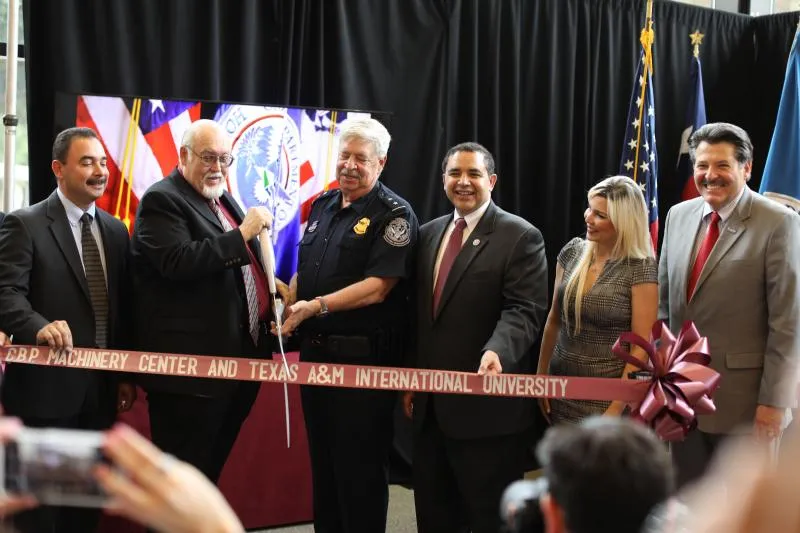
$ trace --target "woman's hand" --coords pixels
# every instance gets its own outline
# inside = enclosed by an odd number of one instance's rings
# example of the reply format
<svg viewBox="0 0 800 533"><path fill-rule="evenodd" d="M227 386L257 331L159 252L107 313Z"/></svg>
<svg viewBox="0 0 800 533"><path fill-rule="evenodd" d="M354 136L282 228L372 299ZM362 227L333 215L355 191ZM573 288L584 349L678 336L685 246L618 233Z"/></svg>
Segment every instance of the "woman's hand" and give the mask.
<svg viewBox="0 0 800 533"><path fill-rule="evenodd" d="M96 479L111 497L108 510L112 513L121 515L159 531L171 533L223 533L244 532L243 526L218 489L201 473L194 467L162 452L150 442L127 426L121 424L116 426L109 432L103 449L115 467L99 464L95 472Z"/></svg>

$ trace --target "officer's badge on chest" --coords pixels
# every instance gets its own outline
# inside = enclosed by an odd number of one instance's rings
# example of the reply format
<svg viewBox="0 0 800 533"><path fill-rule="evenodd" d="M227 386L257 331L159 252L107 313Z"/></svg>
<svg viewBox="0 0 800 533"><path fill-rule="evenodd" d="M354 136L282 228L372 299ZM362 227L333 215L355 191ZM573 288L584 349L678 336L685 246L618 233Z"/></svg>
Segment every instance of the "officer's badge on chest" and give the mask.
<svg viewBox="0 0 800 533"><path fill-rule="evenodd" d="M354 233L360 235L364 235L366 232L370 223L370 219L365 217L365 218L360 219L357 223L353 228Z"/></svg>

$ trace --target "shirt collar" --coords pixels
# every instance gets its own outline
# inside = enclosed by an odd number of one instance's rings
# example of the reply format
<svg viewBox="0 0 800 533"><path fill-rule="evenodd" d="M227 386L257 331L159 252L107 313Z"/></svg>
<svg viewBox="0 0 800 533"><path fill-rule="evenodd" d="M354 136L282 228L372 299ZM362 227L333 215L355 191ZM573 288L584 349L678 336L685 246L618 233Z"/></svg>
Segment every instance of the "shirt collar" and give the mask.
<svg viewBox="0 0 800 533"><path fill-rule="evenodd" d="M475 227L487 209L492 199L489 199L476 210L462 217L457 210L454 211L453 218L453 222L459 218L464 218L467 226L471 232Z"/></svg>
<svg viewBox="0 0 800 533"><path fill-rule="evenodd" d="M381 184L380 182L376 182L374 187L365 195L350 203L349 207L353 209L356 213L361 214L370 202L378 193ZM331 200L327 205L326 208L330 210L338 210L341 208L342 194L339 189L336 194L332 195Z"/></svg>
<svg viewBox="0 0 800 533"><path fill-rule="evenodd" d="M721 222L725 223L733 213L735 209L742 197L748 185L745 185L740 191L736 198L721 208L718 212ZM708 203L704 203L703 212L703 219L713 211L712 207Z"/></svg>
<svg viewBox="0 0 800 533"><path fill-rule="evenodd" d="M80 224L80 220L84 213L84 210L83 210L67 198L63 193L59 187L56 191L65 209L68 221L71 225L76 226ZM94 202L92 202L85 212L89 214L94 219L96 212L96 207Z"/></svg>

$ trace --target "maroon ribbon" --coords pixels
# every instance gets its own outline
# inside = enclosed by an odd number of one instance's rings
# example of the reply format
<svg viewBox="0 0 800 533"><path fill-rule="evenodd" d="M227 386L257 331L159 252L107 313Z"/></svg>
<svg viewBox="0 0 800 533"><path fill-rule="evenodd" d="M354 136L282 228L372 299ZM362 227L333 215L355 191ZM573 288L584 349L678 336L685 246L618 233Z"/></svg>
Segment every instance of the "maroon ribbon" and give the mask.
<svg viewBox="0 0 800 533"><path fill-rule="evenodd" d="M719 384L720 374L707 366L711 359L707 339L700 336L693 322L684 323L677 340L661 320L654 324L649 342L633 332L622 333L612 348L613 353L625 362L651 374L651 382L644 399L635 405L631 416L651 427L664 441L679 441L697 426L697 415L714 413L716 408L711 397ZM648 360L644 362L634 357L623 347L623 343L639 346L648 354Z"/></svg>

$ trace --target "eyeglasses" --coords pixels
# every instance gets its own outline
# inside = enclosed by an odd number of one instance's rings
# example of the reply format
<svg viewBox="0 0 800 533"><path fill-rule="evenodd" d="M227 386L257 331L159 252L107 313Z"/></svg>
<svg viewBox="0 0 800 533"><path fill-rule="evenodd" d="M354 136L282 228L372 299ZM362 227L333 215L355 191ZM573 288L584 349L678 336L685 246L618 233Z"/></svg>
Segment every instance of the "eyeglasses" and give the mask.
<svg viewBox="0 0 800 533"><path fill-rule="evenodd" d="M221 167L229 167L235 159L232 155L228 154L217 155L205 154L200 154L196 152L190 147L186 145L186 148L199 158L208 167L212 167L217 161Z"/></svg>

